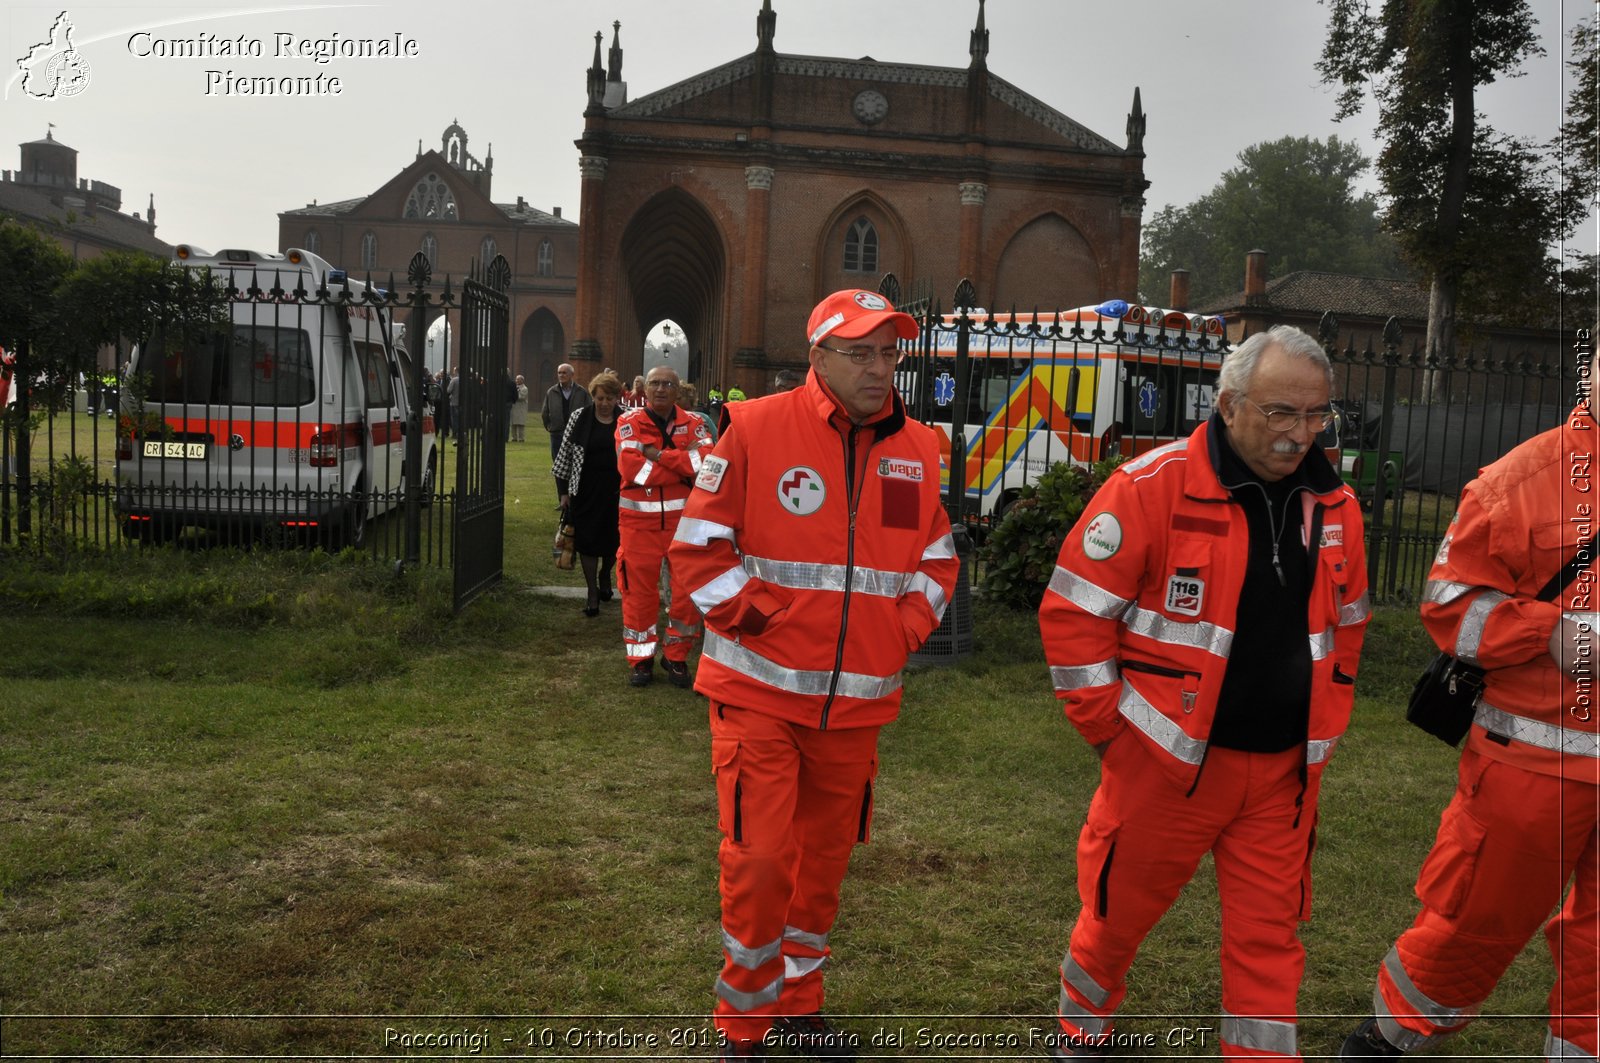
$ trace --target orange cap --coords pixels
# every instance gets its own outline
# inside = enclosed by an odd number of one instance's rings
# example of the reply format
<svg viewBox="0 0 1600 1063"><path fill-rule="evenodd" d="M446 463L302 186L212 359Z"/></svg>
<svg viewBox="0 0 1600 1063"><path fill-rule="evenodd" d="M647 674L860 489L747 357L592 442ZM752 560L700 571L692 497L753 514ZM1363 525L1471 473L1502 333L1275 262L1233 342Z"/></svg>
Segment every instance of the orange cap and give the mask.
<svg viewBox="0 0 1600 1063"><path fill-rule="evenodd" d="M911 315L895 310L885 298L875 292L859 289L837 291L827 297L815 307L810 316L807 328L810 345L816 346L831 335L845 339L859 339L886 323L893 324L900 339L916 338L920 330Z"/></svg>

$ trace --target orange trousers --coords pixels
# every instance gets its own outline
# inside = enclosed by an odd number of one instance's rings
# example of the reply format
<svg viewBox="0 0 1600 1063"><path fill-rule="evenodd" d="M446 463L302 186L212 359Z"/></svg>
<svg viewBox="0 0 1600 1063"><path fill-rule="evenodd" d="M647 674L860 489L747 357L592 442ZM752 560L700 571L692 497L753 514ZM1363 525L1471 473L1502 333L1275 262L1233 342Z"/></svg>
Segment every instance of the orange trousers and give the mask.
<svg viewBox="0 0 1600 1063"><path fill-rule="evenodd" d="M1542 923L1558 974L1547 1004L1550 1018L1545 1057L1596 1056L1600 959L1599 848L1600 788L1588 783L1532 772L1486 757L1469 747L1462 753L1455 796L1444 812L1434 846L1423 863L1415 889L1423 909L1381 965L1373 1003L1381 1031L1392 1044L1409 1052L1433 1043L1471 1022L1508 966ZM1555 919L1548 917L1572 883Z"/></svg>
<svg viewBox="0 0 1600 1063"><path fill-rule="evenodd" d="M839 904L839 891L853 846L869 839L879 726L821 731L714 701L710 705L713 768L717 787L723 966L716 984L715 1026L731 1041L760 1041L777 1015L807 1015L823 1008L822 969L831 954L828 941Z"/></svg>
<svg viewBox="0 0 1600 1063"><path fill-rule="evenodd" d="M1124 732L1105 750L1101 779L1079 839L1077 861L1081 907L1062 966L1059 1017L1068 1046L1110 1039L1116 1010L1126 995L1125 977L1143 940L1190 880L1205 852L1213 853L1221 908L1222 1013L1219 1034L1223 1059L1297 1059L1297 995L1304 968L1304 950L1298 938L1298 923L1310 915L1310 874L1318 780L1301 781L1302 748L1266 755L1210 747L1192 794L1177 783L1136 734Z"/></svg>
<svg viewBox="0 0 1600 1063"><path fill-rule="evenodd" d="M670 595L667 636L664 641L658 638L658 622L661 609L659 582L663 562L676 530L680 514L670 514L664 528L659 525L659 517L651 515L648 523L633 524L625 516L620 523L620 544L616 569L621 601L625 653L630 664L653 660L659 645L666 659L685 662L700 631L700 617L687 589L669 575Z"/></svg>

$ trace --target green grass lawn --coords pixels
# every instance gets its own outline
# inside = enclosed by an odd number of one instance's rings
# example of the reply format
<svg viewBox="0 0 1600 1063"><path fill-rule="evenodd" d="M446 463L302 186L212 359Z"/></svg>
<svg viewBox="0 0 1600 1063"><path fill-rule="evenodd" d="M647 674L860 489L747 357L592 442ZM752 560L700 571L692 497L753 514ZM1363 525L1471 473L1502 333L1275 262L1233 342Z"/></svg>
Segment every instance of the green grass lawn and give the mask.
<svg viewBox="0 0 1600 1063"><path fill-rule="evenodd" d="M711 988L719 963L715 814L704 700L660 682L643 691L627 686L617 602L589 621L576 600L537 593L544 584L582 585L550 564L554 501L543 434L511 449L505 585L452 617L446 572L406 572L349 555L128 550L47 564L0 561L0 1053L39 1056L707 1055ZM956 1057L1039 1056L1027 1038L1055 1009L1057 968L1078 905L1072 854L1097 768L1051 697L1034 620L976 603L974 654L957 664L908 676L903 718L884 732L873 842L856 852L835 934L829 1005L863 1033L893 1039L869 1054ZM1454 753L1400 720L1405 691L1430 650L1411 611L1379 612L1360 681L1356 720L1326 776L1300 1043L1307 1057L1326 1056L1369 1003L1377 963L1415 912L1411 885L1453 784ZM1208 866L1152 935L1134 969L1121 1029L1155 1037L1146 1059L1216 1056L1218 913ZM1539 1051L1549 962L1537 937L1488 1003L1488 1016L1450 1047L1463 1056L1503 1059ZM957 1033L1013 1037L1017 1043L955 1044Z"/></svg>

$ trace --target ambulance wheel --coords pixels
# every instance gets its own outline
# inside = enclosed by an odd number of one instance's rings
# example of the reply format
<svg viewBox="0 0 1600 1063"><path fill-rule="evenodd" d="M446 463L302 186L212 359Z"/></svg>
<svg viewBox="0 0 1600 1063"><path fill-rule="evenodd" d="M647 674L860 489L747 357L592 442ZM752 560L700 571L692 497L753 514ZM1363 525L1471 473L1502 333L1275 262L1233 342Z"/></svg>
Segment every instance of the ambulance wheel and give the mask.
<svg viewBox="0 0 1600 1063"><path fill-rule="evenodd" d="M438 462L438 455L436 450L429 452L421 481L419 502L421 507L425 508L430 506L433 500Z"/></svg>
<svg viewBox="0 0 1600 1063"><path fill-rule="evenodd" d="M359 483L355 495L356 500L347 511L343 533L343 545L359 550L365 547L367 535L367 495L365 481Z"/></svg>

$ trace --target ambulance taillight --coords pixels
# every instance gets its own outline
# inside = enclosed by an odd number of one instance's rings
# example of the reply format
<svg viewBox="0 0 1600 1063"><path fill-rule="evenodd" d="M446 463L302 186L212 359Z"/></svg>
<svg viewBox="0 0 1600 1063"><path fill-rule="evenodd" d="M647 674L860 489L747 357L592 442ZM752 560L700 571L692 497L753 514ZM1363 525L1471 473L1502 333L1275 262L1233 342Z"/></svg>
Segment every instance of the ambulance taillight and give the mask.
<svg viewBox="0 0 1600 1063"><path fill-rule="evenodd" d="M339 461L341 432L338 428L329 428L315 433L311 438L308 450L308 464L313 467L336 467Z"/></svg>

